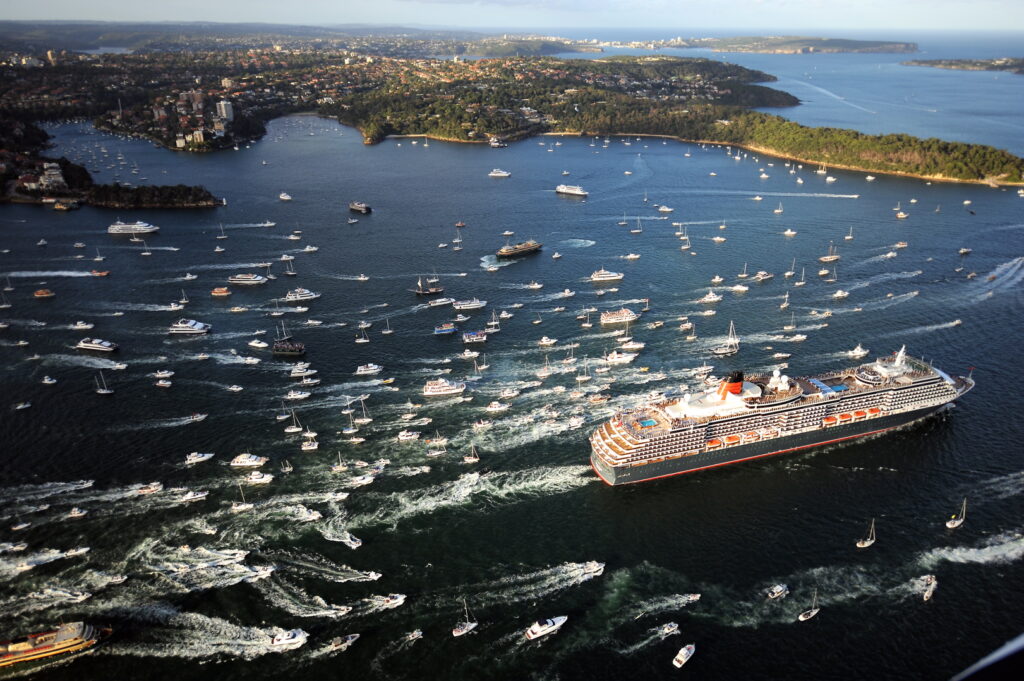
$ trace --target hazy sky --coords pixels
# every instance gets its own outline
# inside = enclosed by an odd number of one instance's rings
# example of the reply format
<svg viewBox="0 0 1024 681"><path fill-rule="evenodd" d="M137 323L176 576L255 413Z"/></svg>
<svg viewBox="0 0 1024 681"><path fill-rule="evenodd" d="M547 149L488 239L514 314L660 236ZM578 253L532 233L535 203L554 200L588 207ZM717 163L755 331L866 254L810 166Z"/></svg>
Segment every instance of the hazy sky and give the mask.
<svg viewBox="0 0 1024 681"><path fill-rule="evenodd" d="M665 28L666 34L722 27L757 34L781 30L831 29L834 36L848 30L893 33L940 29L965 30L1024 30L1024 0L299 0L293 3L276 0L39 0L34 2L3 0L0 19L76 19L117 21L244 21L305 24L369 23L453 27L528 27L556 31L560 28Z"/></svg>

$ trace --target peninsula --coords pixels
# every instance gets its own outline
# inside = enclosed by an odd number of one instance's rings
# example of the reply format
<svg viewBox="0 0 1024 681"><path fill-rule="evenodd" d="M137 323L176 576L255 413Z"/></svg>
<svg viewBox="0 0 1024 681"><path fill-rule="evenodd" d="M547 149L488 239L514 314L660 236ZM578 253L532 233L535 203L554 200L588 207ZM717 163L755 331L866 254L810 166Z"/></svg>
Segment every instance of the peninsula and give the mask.
<svg viewBox="0 0 1024 681"><path fill-rule="evenodd" d="M927 60L912 60L903 62L904 65L915 66L922 66L954 70L989 71L1002 71L1024 75L1024 58L1013 58L1006 57L997 59L949 59Z"/></svg>

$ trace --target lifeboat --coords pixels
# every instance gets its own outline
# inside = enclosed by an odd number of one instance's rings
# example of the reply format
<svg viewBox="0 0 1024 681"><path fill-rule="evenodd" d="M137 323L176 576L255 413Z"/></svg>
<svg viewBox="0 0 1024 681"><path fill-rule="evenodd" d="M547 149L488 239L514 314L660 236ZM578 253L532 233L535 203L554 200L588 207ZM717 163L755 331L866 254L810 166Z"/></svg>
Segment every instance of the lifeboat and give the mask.
<svg viewBox="0 0 1024 681"><path fill-rule="evenodd" d="M877 407L872 407L867 410L869 415L873 416L877 416L881 413L881 409Z"/></svg>
<svg viewBox="0 0 1024 681"><path fill-rule="evenodd" d="M848 413L844 413L839 415L839 421L842 422L847 422L851 421L853 417L852 414Z"/></svg>
<svg viewBox="0 0 1024 681"><path fill-rule="evenodd" d="M732 445L737 444L741 441L741 437L738 435L730 435L725 437L725 441L726 445Z"/></svg>
<svg viewBox="0 0 1024 681"><path fill-rule="evenodd" d="M39 298L45 298L54 297L55 293L48 289L39 289L34 292L34 297Z"/></svg>
<svg viewBox="0 0 1024 681"><path fill-rule="evenodd" d="M110 271L105 271L91 270L90 274L93 276L98 277L104 277L109 275Z"/></svg>
<svg viewBox="0 0 1024 681"><path fill-rule="evenodd" d="M719 439L713 439L708 441L706 445L708 450L713 450L721 448L723 446L723 442Z"/></svg>
<svg viewBox="0 0 1024 681"><path fill-rule="evenodd" d="M867 417L867 411L859 410L854 412L853 417L854 415L854 420L862 420Z"/></svg>
<svg viewBox="0 0 1024 681"><path fill-rule="evenodd" d="M760 434L756 432L751 431L743 434L743 439L747 441L755 441L760 439Z"/></svg>
<svg viewBox="0 0 1024 681"><path fill-rule="evenodd" d="M211 290L211 295L217 297L223 297L231 295L231 291L226 287L218 287Z"/></svg>
<svg viewBox="0 0 1024 681"><path fill-rule="evenodd" d="M823 424L825 427L834 426L839 420L834 416L828 416L823 419Z"/></svg>

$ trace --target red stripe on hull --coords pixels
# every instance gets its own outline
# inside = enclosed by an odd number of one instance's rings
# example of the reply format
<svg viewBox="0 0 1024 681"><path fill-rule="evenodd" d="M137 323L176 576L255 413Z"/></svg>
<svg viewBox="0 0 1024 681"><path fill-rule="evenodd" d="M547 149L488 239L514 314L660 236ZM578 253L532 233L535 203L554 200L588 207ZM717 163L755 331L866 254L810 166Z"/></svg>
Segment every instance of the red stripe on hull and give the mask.
<svg viewBox="0 0 1024 681"><path fill-rule="evenodd" d="M665 478L738 463L799 450L835 443L884 432L908 424L899 425L855 435L814 443L808 445L766 453L732 461L718 463L682 471L636 480L619 483L611 483L597 470L591 459L591 467L602 481L611 486L620 486L624 484L633 484Z"/></svg>

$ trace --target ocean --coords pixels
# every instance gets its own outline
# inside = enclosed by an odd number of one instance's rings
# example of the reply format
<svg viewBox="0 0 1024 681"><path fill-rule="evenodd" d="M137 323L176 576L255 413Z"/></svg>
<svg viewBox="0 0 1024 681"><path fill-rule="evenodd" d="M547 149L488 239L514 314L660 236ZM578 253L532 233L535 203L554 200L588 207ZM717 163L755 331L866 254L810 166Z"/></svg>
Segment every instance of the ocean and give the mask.
<svg viewBox="0 0 1024 681"><path fill-rule="evenodd" d="M113 625L114 637L90 655L37 670L36 679L115 677L165 679L335 678L562 679L676 678L671 659L684 643L697 645L683 673L706 678L945 679L1020 633L1024 545L1019 378L1014 370L1024 302L1024 200L1015 191L828 170L835 181L777 158L652 138L535 138L500 149L403 138L366 148L356 131L311 115L273 120L264 139L235 151L189 156L94 131L85 122L51 125L56 153L99 170L97 181L203 184L228 204L212 210L123 212L88 208L65 214L30 205L0 208L0 275L11 308L0 310L0 361L5 385L0 432L6 455L0 497L2 528L0 550L0 629L12 635L78 619ZM859 343L879 357L902 348L951 373L973 372L977 387L944 416L880 438L623 488L607 488L589 469L587 435L617 410L644 403L654 392L698 390L697 366L803 375L854 364L845 353ZM770 72L807 103L782 113L799 121L953 137L1024 152L1022 126L997 112L1020 100L1024 78L899 67L893 55L716 56ZM253 337L271 341L280 322L303 343L319 384L293 406L302 425L318 432L319 449L306 453L280 420L292 362L246 345ZM582 309L642 308L651 307L630 331L647 344L637 360L577 386L576 373L616 345L608 329L580 327ZM450 307L429 308L408 289L436 274L448 297L487 300L459 329L482 329L494 310L513 313L469 361L457 336L435 337L431 329L456 314ZM226 463L241 451L269 457L270 485L248 485ZM215 299L210 290L265 261L277 279ZM541 254L497 262L505 231L544 242ZM105 233L116 218L161 226L144 245ZM438 376L468 382L467 399L422 397L423 383ZM167 326L183 316L213 324L209 337L171 338ZM522 637L531 622L567 615L562 631L532 643ZM299 285L323 294L303 313L275 300ZM114 340L122 348L110 358L73 349L85 335ZM359 427L360 445L341 432L362 395L372 422ZM742 294L728 290L744 267L776 274ZM603 296L586 278L601 266L626 275ZM273 634L302 628L309 640L293 651L273 648ZM738 355L712 359L732 320L741 339ZM459 639L449 632L463 616L463 601L480 626ZM716 273L725 278L715 306L697 304ZM584 186L586 201L557 196L553 188L562 182ZM485 411L508 388L522 390L504 413ZM954 532L943 526L967 496L968 520ZM817 272L831 243L843 257L826 277ZM874 517L879 541L867 550L854 548ZM370 485L353 484L379 459L390 461ZM775 582L789 585L789 598L769 602L763 594ZM428 457L426 438L448 437L445 454ZM934 599L921 600L926 573L939 579ZM333 638L360 633L348 651L331 650ZM806 342L779 340L791 319ZM351 199L374 206L368 217L347 212ZM212 461L185 466L191 451L216 453ZM822 611L801 624L816 588ZM405 593L405 604L388 610L379 597ZM353 375L368 361L384 366L378 376ZM174 371L169 389L153 385L160 369ZM199 502L179 503L185 489L209 492ZM369 322L368 343L355 343L359 321ZM693 342L678 328L684 316L696 326ZM114 395L93 392L100 370ZM136 489L154 480L166 488L149 496ZM348 531L364 542L355 551L340 541ZM680 633L662 638L657 628L677 621ZM586 561L604 562L603 575L586 574ZM421 431L421 440L397 441L402 429ZM284 276L283 254L293 256L294 278ZM534 386L546 361L558 372ZM253 510L230 512L243 493ZM48 587L89 592L82 601ZM486 176L496 166L512 173L503 180ZM461 462L473 445L481 462ZM185 310L168 309L185 293ZM693 247L679 250L682 229ZM304 508L322 516L304 523Z"/></svg>

